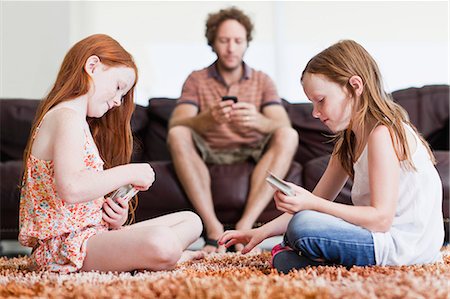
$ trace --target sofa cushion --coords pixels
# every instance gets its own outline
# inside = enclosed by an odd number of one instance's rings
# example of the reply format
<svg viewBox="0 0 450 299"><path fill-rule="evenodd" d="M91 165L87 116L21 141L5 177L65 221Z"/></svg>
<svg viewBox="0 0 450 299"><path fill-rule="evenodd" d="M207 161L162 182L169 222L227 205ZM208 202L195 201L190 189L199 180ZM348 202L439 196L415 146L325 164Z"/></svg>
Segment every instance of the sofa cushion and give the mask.
<svg viewBox="0 0 450 299"><path fill-rule="evenodd" d="M312 192L315 187L324 173L330 159L330 155L326 155L321 157L313 159L304 165L303 170L303 187ZM349 179L342 190L338 195L335 200L337 202L347 204L352 204L351 197L352 180Z"/></svg>
<svg viewBox="0 0 450 299"><path fill-rule="evenodd" d="M145 140L145 137L148 126L148 122L147 108L139 105L135 105L135 110L132 116L131 121L131 126L133 134L133 149L132 162L142 162L148 160L145 155L145 149L143 140Z"/></svg>
<svg viewBox="0 0 450 299"><path fill-rule="evenodd" d="M213 199L216 211L220 211L217 216L222 223L233 224L237 222L242 214L247 196L250 177L255 165L253 162L245 162L241 163L228 165L207 165L211 176L211 188L212 192L215 196ZM193 208L176 176L172 162L168 161L156 161L150 163L155 171L156 179L151 188L147 191L139 193L139 204L136 213L136 220L139 221L176 211L185 210L193 210ZM301 176L302 168L300 164L293 162L285 179L299 185L302 185ZM277 211L272 200L259 218L257 222L268 222L282 213Z"/></svg>
<svg viewBox="0 0 450 299"><path fill-rule="evenodd" d="M448 151L436 151L434 152L437 162L436 167L441 179L443 186L443 213L445 218L450 218L450 211L449 186L450 182L449 169L450 165L449 160L450 155Z"/></svg>
<svg viewBox="0 0 450 299"><path fill-rule="evenodd" d="M419 88L410 88L393 92L392 95L395 101L401 105L408 112L411 122L416 126L418 130L430 144L433 150L449 150L449 91L450 87L447 85L432 85Z"/></svg>
<svg viewBox="0 0 450 299"><path fill-rule="evenodd" d="M333 133L319 120L314 118L312 115L313 104L309 103L301 103L297 104L291 104L288 110L288 114L294 129L296 129L299 134L299 145L294 160L303 165L312 159L331 154L334 144L331 137Z"/></svg>
<svg viewBox="0 0 450 299"><path fill-rule="evenodd" d="M18 160L22 160L23 156L23 152L26 146L34 118L40 101L36 100L16 99L1 99L0 103L0 153L1 161Z"/></svg>
<svg viewBox="0 0 450 299"><path fill-rule="evenodd" d="M13 160L15 161L0 162L0 195L1 193L0 202L0 239L16 239L18 234L19 220L19 208L20 188L23 166L22 160Z"/></svg>
<svg viewBox="0 0 450 299"><path fill-rule="evenodd" d="M167 138L168 124L171 114L176 105L176 99L162 98L153 98L149 100L148 110L148 115L149 125L143 140L146 158L150 161L160 161L171 160L170 152L168 150L166 142Z"/></svg>

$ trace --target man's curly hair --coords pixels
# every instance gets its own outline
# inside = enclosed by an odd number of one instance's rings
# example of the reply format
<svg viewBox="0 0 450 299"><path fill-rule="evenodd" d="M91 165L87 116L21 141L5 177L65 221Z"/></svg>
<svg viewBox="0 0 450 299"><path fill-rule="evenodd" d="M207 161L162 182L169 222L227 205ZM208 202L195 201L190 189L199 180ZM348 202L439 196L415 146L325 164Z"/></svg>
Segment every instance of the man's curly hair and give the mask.
<svg viewBox="0 0 450 299"><path fill-rule="evenodd" d="M210 45L212 48L216 37L219 26L225 21L230 19L235 20L245 27L247 34L247 42L249 43L252 39L252 32L254 27L249 17L242 12L242 11L235 7L231 7L229 8L220 10L219 12L209 14L206 24L206 30L205 35L207 39L209 47Z"/></svg>

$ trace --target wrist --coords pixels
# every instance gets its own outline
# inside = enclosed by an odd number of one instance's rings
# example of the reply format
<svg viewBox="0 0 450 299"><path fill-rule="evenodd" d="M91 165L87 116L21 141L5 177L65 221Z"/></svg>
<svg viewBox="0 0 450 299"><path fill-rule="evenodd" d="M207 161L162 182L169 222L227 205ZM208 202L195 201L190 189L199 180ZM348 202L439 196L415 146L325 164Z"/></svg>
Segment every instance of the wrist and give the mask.
<svg viewBox="0 0 450 299"><path fill-rule="evenodd" d="M310 195L309 205L308 209L310 210L314 210L316 211L320 210L320 208L321 198L311 193Z"/></svg>
<svg viewBox="0 0 450 299"><path fill-rule="evenodd" d="M200 133L206 131L211 127L217 124L219 124L218 123L214 117L211 109L207 109L209 110L203 112L199 114L196 118L192 119L193 122L191 127L197 132Z"/></svg>
<svg viewBox="0 0 450 299"><path fill-rule="evenodd" d="M260 121L257 122L261 125L257 128L257 129L260 133L267 134L273 133L272 122L271 120L265 117L263 116L265 115L260 114Z"/></svg>

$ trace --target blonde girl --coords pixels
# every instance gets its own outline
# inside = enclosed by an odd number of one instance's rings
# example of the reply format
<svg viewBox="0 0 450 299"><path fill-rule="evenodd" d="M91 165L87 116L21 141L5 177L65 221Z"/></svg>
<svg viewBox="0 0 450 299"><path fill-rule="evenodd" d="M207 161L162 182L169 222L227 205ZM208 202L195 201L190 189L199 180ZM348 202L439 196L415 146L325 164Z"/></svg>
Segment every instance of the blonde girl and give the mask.
<svg viewBox="0 0 450 299"><path fill-rule="evenodd" d="M437 262L441 259L440 251L444 237L442 210L442 183L434 165L434 157L428 145L409 121L407 114L383 89L381 75L376 62L362 46L352 40L344 40L329 47L311 59L302 74L301 81L306 95L313 105L313 115L336 133L336 146L325 171L312 193L292 183L296 196L287 196L278 191L274 197L278 209L286 213L261 227L253 230L225 232L219 242L228 246L237 243L246 243L243 252L247 252L267 237L285 233L283 242L272 250L274 267L283 272L311 265L324 265L337 264L349 267L355 265L406 265ZM333 202L349 177L353 179L352 198L353 206Z"/></svg>

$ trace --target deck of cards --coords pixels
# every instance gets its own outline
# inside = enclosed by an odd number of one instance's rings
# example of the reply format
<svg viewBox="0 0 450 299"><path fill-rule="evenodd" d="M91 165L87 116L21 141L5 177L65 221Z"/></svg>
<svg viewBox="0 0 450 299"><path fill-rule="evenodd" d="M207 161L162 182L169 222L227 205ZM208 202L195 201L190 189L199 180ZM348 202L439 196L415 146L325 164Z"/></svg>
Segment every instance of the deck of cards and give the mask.
<svg viewBox="0 0 450 299"><path fill-rule="evenodd" d="M283 193L288 196L294 196L295 194L294 190L283 180L275 176L274 174L270 173L269 172L268 178L267 176L266 180L271 186L277 190L281 191Z"/></svg>
<svg viewBox="0 0 450 299"><path fill-rule="evenodd" d="M111 199L116 202L117 202L116 198L122 198L126 200L127 202L133 198L138 192L139 191L130 184L123 186L118 189L111 195Z"/></svg>

